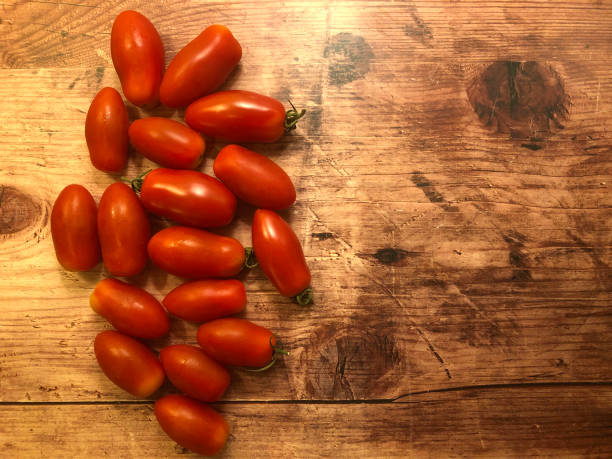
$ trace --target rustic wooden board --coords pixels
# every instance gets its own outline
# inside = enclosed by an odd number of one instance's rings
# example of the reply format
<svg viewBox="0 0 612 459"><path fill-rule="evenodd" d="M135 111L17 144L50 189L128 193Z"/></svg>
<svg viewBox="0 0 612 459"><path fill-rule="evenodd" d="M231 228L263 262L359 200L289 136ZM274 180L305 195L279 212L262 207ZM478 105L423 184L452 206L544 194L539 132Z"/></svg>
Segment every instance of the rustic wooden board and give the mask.
<svg viewBox="0 0 612 459"><path fill-rule="evenodd" d="M280 457L304 458L317 457L394 457L411 458L434 457L607 457L611 456L609 407L612 402L612 390L608 388L548 387L469 389L464 391L414 395L402 402L389 404L231 403L216 405L233 427L227 444L220 456L257 458ZM0 407L3 422L0 431L6 438L2 446L7 457L119 457L196 457L169 440L157 424L150 404L112 404L103 402L85 407L68 404L33 406Z"/></svg>
<svg viewBox="0 0 612 459"><path fill-rule="evenodd" d="M76 3L13 1L3 3L0 20L0 250L0 405L8 426L0 431L0 440L24 456L41 456L51 441L62 444L56 456L146 455L168 457L174 448L150 419L150 410L105 380L92 355L92 338L107 325L87 307L88 296L104 268L80 275L60 270L53 254L48 222L55 195L69 182L87 185L96 199L118 176L100 173L90 165L83 135L84 117L93 96L102 86L120 87L110 59L109 36L113 18L123 9L136 8L153 20L164 40L167 60L208 23L228 24L244 47L243 61L226 86L260 91L309 109L297 130L274 145L252 146L280 163L294 179L299 202L284 214L300 237L312 270L317 303L304 309L278 296L258 269L244 274L250 303L244 316L273 329L293 354L263 376L235 371L222 407L235 429L225 455L237 458L259 450L263 456L302 457L313 454L447 456L557 454L605 456L610 453L612 405L610 397L612 337L612 211L611 56L612 4L587 1L525 2L255 2L106 2L87 0ZM181 281L152 268L134 280L160 298ZM65 416L95 421L97 442L92 442L83 422L71 422L66 430L53 423L29 446L29 429ZM170 338L150 343L156 350L169 343L194 342L196 326L175 320ZM252 209L241 205L235 225L223 231L249 245ZM135 153L124 175L133 176L153 165ZM287 435L278 445L264 445L268 432L280 430ZM390 403L424 391L415 407ZM528 428L541 414L551 430ZM447 433L452 419L463 427L451 441ZM180 121L183 111L160 109L156 112ZM485 448L475 436L479 422L486 427ZM201 169L209 174L218 143ZM469 388L495 386L494 395ZM392 437L383 431L379 420L387 420ZM130 106L132 119L147 113ZM323 422L304 425L304 419L315 416Z"/></svg>

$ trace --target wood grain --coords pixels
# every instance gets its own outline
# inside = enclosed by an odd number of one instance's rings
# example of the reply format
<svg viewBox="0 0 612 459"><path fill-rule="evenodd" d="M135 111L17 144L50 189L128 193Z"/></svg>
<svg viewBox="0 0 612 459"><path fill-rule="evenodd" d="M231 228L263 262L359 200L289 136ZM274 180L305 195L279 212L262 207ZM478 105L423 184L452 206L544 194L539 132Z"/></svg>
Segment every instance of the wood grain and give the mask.
<svg viewBox="0 0 612 459"><path fill-rule="evenodd" d="M54 198L68 183L83 183L98 201L105 187L120 177L101 173L91 166L83 136L84 116L95 93L104 86L120 87L110 59L109 36L113 18L124 8L138 9L153 21L165 42L167 61L208 23L224 22L242 43L245 56L225 87L258 90L309 110L296 131L272 145L251 145L277 161L295 181L299 202L284 213L300 238L313 273L316 305L304 309L279 296L258 268L241 275L249 291L246 317L273 329L292 354L263 376L236 371L221 408L236 429L224 456L242 457L259 450L262 457L357 456L607 456L612 448L609 420L611 413L612 293L612 134L611 4L591 1L517 2L386 1L292 2L108 2L85 0L73 3L4 1L0 18L0 250L0 408L8 422L0 428L0 443L26 457L38 457L51 443L58 444L57 457L141 456L166 457L179 453L151 420L150 403L143 405L108 382L98 369L91 349L94 335L108 326L88 308L88 295L105 273L102 266L81 275L60 270L53 253L48 221ZM134 281L160 298L181 281L151 267ZM176 320L170 338L149 343L157 350L169 343L195 342L196 325ZM241 205L234 225L221 231L249 244L252 209ZM134 152L124 176L133 176L154 165ZM212 174L212 159L223 145L213 144L202 170ZM158 109L154 113L182 120L183 110ZM272 431L283 433L277 444L266 444ZM130 105L132 120L148 114ZM95 423L96 442L84 426ZM73 418L91 422L70 421L60 430L59 421Z"/></svg>
<svg viewBox="0 0 612 459"><path fill-rule="evenodd" d="M612 454L610 418L612 402L612 389L600 386L595 394L591 387L543 387L472 389L461 391L413 395L404 402L387 404L237 403L217 404L216 408L227 418L232 430L227 444L220 457L292 457L299 458L322 457L474 457L566 457L571 456L606 457ZM116 404L103 403L88 406L58 405L0 407L0 413L5 421L0 428L0 433L4 435L3 449L7 455L16 454L22 457L122 457L198 457L184 450L167 438L157 425L151 404Z"/></svg>

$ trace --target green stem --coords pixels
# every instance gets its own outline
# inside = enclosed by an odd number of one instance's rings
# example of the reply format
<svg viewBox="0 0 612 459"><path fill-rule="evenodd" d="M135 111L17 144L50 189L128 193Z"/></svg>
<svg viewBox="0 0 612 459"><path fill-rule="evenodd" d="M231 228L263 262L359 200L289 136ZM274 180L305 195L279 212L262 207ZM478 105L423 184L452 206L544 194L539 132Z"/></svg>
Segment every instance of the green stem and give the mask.
<svg viewBox="0 0 612 459"><path fill-rule="evenodd" d="M273 350L273 353L271 361L263 367L254 369L242 368L247 371L254 372L261 372L267 370L273 366L277 360L277 355L289 355L290 353L279 346L278 341L276 345L272 345L272 340L273 336L270 336L269 344Z"/></svg>
<svg viewBox="0 0 612 459"><path fill-rule="evenodd" d="M245 260L243 266L244 268L248 268L250 269L255 267L258 266L258 261L256 258L254 250L252 247L246 247L245 250Z"/></svg>
<svg viewBox="0 0 612 459"><path fill-rule="evenodd" d="M314 298L314 293L312 288L308 287L295 297L295 300L299 305L304 306L309 304L313 302Z"/></svg>
<svg viewBox="0 0 612 459"><path fill-rule="evenodd" d="M130 181L132 189L136 192L140 192L141 189L146 175L152 171L152 169L150 169L142 173L135 178Z"/></svg>
<svg viewBox="0 0 612 459"><path fill-rule="evenodd" d="M285 132L288 132L296 128L296 125L300 118L301 118L305 115L306 111L304 108L299 113L291 101L289 100L290 106L291 105L292 109L286 111L285 121L284 124Z"/></svg>

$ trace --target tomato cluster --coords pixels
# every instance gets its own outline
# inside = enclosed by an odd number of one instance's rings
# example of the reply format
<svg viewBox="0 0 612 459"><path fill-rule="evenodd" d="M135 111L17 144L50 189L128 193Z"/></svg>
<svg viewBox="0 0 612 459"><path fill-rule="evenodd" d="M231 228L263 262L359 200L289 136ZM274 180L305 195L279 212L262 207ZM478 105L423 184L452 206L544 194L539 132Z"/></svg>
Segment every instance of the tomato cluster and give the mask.
<svg viewBox="0 0 612 459"><path fill-rule="evenodd" d="M94 353L101 369L112 382L136 397L149 397L158 391L166 377L183 395L165 395L155 403L155 414L163 430L177 443L200 454L213 455L221 450L230 432L226 420L206 403L219 401L231 381L227 365L261 371L270 367L282 351L273 332L242 318L229 317L244 310L247 300L245 285L234 277L246 266L253 266L252 252L267 277L280 293L304 305L312 301L311 278L300 243L290 226L274 211L288 208L296 201L296 190L289 176L273 160L239 145L229 144L220 151L213 164L214 177L196 170L205 154L206 143L202 135L228 142L273 142L292 129L305 111L287 110L275 99L248 91L234 90L216 92L242 58L242 47L229 30L223 25L211 25L176 54L164 72L164 46L155 26L137 11L124 11L115 19L111 33L111 55L126 100L149 110L161 102L168 107L186 107L185 124L153 115L130 122L125 103L116 88L104 87L93 99L85 121L85 136L92 163L99 171L120 172L127 164L129 143L144 156L162 166L131 181L132 188L121 182L110 184L102 195L98 207L89 191L76 183L63 189L52 208L51 228L57 259L66 270L89 271L102 260L107 272L114 277L135 277L146 268L149 258L158 268L189 280L168 293L162 302L138 286L110 277L101 280L90 295L90 307L116 329L99 332L94 341ZM168 313L185 320L201 323L197 333L199 347L182 344L166 346L157 356L142 340L161 338L171 331ZM233 238L206 231L232 223L239 199L257 208L252 224L252 251ZM177 223L151 236L149 213Z"/></svg>

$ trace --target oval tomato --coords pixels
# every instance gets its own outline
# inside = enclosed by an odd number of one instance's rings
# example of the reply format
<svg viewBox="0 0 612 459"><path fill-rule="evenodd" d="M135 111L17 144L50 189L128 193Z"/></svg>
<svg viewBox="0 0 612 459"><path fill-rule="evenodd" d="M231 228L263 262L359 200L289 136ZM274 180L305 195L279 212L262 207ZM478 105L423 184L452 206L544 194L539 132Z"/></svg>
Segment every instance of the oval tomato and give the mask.
<svg viewBox="0 0 612 459"><path fill-rule="evenodd" d="M155 214L175 221L185 225L207 228L224 226L230 223L233 218L237 203L235 196L218 179L197 171L160 168L148 173L141 183L135 183L136 188L140 187L140 199L147 210Z"/></svg>
<svg viewBox="0 0 612 459"><path fill-rule="evenodd" d="M206 404L182 395L167 395L156 401L154 409L157 420L164 431L169 437L181 446L202 455L211 456L221 451L229 434L229 426L222 415Z"/></svg>
<svg viewBox="0 0 612 459"><path fill-rule="evenodd" d="M150 294L139 287L122 282L116 279L108 278L99 282L90 296L90 305L94 311L106 319L120 332L137 338L148 339L160 338L168 334L170 326L168 316L159 302Z"/></svg>
<svg viewBox="0 0 612 459"><path fill-rule="evenodd" d="M181 50L177 54L169 64L161 84L160 95L161 102L166 106L175 108L184 106L201 97L214 91L223 83L240 60L242 55L241 47L228 28L222 25L211 25Z"/></svg>
<svg viewBox="0 0 612 459"><path fill-rule="evenodd" d="M136 194L125 183L117 182L108 186L103 194L99 204L97 221L98 231L104 264L110 273L116 276L133 276L139 273L145 268L147 261L147 245L150 235L150 226L148 218Z"/></svg>
<svg viewBox="0 0 612 459"><path fill-rule="evenodd" d="M180 344L164 347L160 353L160 359L167 376L174 386L187 395L202 401L209 402L217 401L224 393L230 383L230 374L224 367L212 359L200 349L194 346Z"/></svg>
<svg viewBox="0 0 612 459"><path fill-rule="evenodd" d="M246 304L246 291L243 283L235 279L218 280L208 279L185 283L175 288L166 296L162 302L166 309L176 317L195 322L204 322L238 313L243 310Z"/></svg>
<svg viewBox="0 0 612 459"><path fill-rule="evenodd" d="M245 253L244 248L240 242L234 238L222 236L202 230L187 227L175 226L164 229L153 236L150 240L148 246L148 252L151 259L157 266L172 274L182 277L195 279L213 277L233 277L241 270L245 260Z"/></svg>
<svg viewBox="0 0 612 459"><path fill-rule="evenodd" d="M128 131L129 119L125 105L119 93L114 88L106 87L99 91L93 100L87 113L85 125L85 136L92 164L98 169L107 172L119 172L126 166L128 150Z"/></svg>
<svg viewBox="0 0 612 459"><path fill-rule="evenodd" d="M276 339L272 332L247 320L238 318L222 318L205 323L199 327L197 334L197 340L204 352L219 362L228 365L262 368L266 368L275 361L277 352L285 352L276 348Z"/></svg>
<svg viewBox="0 0 612 459"><path fill-rule="evenodd" d="M58 196L54 204L51 215L51 232L56 255L59 262L65 269L73 271L86 271L93 268L100 260L100 249L98 241L96 218L97 213L96 204L92 196L82 185L72 184L64 188Z"/></svg>
<svg viewBox="0 0 612 459"><path fill-rule="evenodd" d="M158 32L152 23L143 15L135 11L128 10L119 14L113 24L111 32L111 54L114 66L120 79L123 92L126 98L134 104L140 106L144 105L153 106L157 104L159 97L159 89L164 67L164 47Z"/></svg>
<svg viewBox="0 0 612 459"><path fill-rule="evenodd" d="M253 249L260 266L266 275L282 295L290 297L296 296L299 304L309 304L312 300L312 291L309 287L311 279L311 275L305 259L301 245L297 237L289 225L277 214L271 210L258 209L255 213L252 226L252 237Z"/></svg>
<svg viewBox="0 0 612 459"><path fill-rule="evenodd" d="M292 130L305 111L298 113L294 108L286 112L281 102L273 98L248 91L238 90L230 90L214 93L197 100L189 105L185 113L185 120L190 127L208 136L233 143L252 142L273 142L279 139L285 131Z"/></svg>
<svg viewBox="0 0 612 459"><path fill-rule="evenodd" d="M115 384L129 393L138 397L147 397L153 394L161 385L165 378L164 372L161 363L153 353L143 344L135 339L114 331L108 330L97 334L94 343L94 351L98 362L105 375Z"/></svg>
<svg viewBox="0 0 612 459"><path fill-rule="evenodd" d="M269 158L237 145L228 145L221 150L215 160L213 166L214 173L237 197L248 203L258 207L278 210L287 208L296 201L296 192L293 184L286 172Z"/></svg>
<svg viewBox="0 0 612 459"><path fill-rule="evenodd" d="M201 163L205 150L205 142L200 134L179 122L169 119L157 117L149 117L134 121L130 126L128 131L130 142L143 156L165 167L180 169L194 169Z"/></svg>

